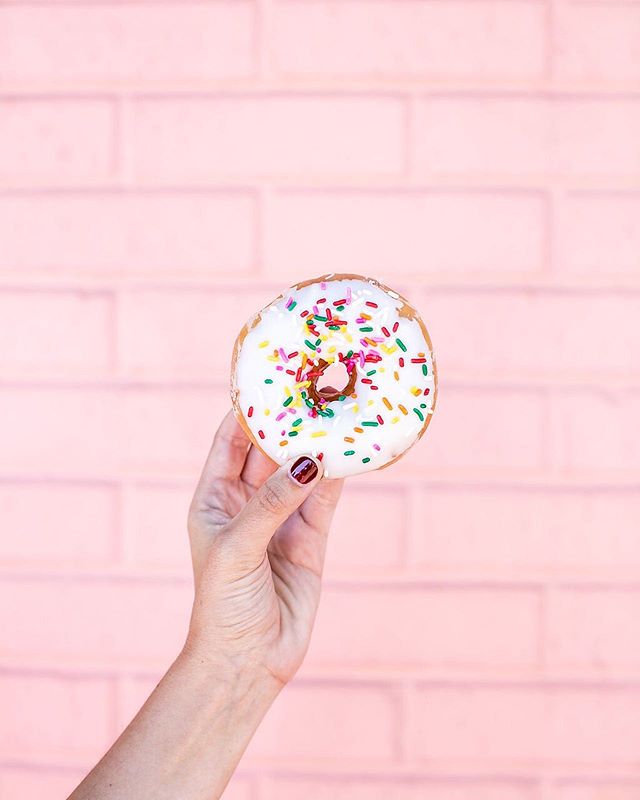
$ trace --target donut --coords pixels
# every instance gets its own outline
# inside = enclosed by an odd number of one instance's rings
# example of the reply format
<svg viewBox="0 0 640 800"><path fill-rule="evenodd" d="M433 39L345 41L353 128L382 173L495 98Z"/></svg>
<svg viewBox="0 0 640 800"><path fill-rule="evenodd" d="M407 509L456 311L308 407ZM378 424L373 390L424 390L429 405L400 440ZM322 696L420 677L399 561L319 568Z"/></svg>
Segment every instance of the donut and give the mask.
<svg viewBox="0 0 640 800"><path fill-rule="evenodd" d="M434 410L437 392L436 366L428 332L418 313L402 296L373 279L353 274L330 274L296 284L252 317L239 332L233 352L231 376L231 396L236 417L254 445L279 465L300 454L310 454L322 461L326 478L341 478L385 467L403 455L425 432Z"/></svg>

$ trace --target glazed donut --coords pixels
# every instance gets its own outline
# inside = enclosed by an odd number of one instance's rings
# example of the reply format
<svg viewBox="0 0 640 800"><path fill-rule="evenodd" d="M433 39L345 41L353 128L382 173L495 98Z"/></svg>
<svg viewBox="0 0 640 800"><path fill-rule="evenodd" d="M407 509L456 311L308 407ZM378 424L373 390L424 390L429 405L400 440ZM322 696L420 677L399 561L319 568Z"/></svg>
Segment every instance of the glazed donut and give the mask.
<svg viewBox="0 0 640 800"><path fill-rule="evenodd" d="M436 367L429 335L418 313L399 294L372 279L350 274L331 274L297 284L252 317L242 329L236 341L232 361L231 396L237 418L254 444L279 465L300 454L310 454L323 461L325 477L338 478L378 469L396 460L420 438L431 420L437 393Z"/></svg>

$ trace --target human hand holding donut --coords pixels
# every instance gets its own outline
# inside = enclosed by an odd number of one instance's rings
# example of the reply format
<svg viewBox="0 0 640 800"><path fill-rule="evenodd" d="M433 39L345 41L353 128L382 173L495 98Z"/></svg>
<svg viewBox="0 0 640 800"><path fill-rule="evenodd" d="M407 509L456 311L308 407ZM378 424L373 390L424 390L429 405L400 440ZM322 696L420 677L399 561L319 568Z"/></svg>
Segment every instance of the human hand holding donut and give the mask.
<svg viewBox="0 0 640 800"><path fill-rule="evenodd" d="M156 800L213 800L219 798L257 726L282 687L292 678L305 655L317 609L328 531L344 477L385 467L401 457L425 432L436 404L437 378L430 338L419 314L399 295L376 281L353 275L331 275L298 284L259 312L242 329L233 354L232 399L235 413L228 413L216 435L190 508L188 522L196 594L185 648L120 738L69 800L116 800L152 797Z"/></svg>

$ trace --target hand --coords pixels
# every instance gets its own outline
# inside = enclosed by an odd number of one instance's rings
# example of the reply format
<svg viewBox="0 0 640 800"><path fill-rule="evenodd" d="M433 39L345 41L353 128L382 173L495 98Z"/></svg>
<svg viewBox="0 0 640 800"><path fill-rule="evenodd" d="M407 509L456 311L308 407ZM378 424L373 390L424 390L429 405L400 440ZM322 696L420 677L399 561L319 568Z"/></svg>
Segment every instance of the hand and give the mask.
<svg viewBox="0 0 640 800"><path fill-rule="evenodd" d="M296 458L279 468L250 443L231 411L218 429L189 511L189 531L196 591L190 628L185 650L203 661L233 666L237 670L267 672L281 686L292 678L305 656L318 604L328 531L343 481L322 479L322 463L310 457Z"/></svg>

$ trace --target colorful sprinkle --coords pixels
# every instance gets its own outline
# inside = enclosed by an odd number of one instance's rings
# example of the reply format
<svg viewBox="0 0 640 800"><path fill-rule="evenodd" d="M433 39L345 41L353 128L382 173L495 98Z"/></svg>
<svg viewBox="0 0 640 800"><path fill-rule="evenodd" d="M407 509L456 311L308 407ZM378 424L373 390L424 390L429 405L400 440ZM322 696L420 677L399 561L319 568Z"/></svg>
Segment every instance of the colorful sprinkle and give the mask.
<svg viewBox="0 0 640 800"><path fill-rule="evenodd" d="M355 454L355 451L353 450L347 450L349 451L345 451L344 454L346 456L351 456Z"/></svg>
<svg viewBox="0 0 640 800"><path fill-rule="evenodd" d="M288 406L293 402L293 396L289 396L283 403L283 406L287 407Z"/></svg>
<svg viewBox="0 0 640 800"><path fill-rule="evenodd" d="M253 415L253 406L249 406L247 414L250 419Z"/></svg>
<svg viewBox="0 0 640 800"><path fill-rule="evenodd" d="M326 431L316 431L311 434L311 438L317 438L328 435Z"/></svg>
<svg viewBox="0 0 640 800"><path fill-rule="evenodd" d="M265 439L265 435L263 430L261 428L259 431L258 429L258 434L260 438L260 439L264 440Z"/></svg>
<svg viewBox="0 0 640 800"><path fill-rule="evenodd" d="M397 338L395 340L397 344L403 352L407 352L407 349L405 345L401 339Z"/></svg>
<svg viewBox="0 0 640 800"><path fill-rule="evenodd" d="M417 415L419 417L420 421L424 421L424 416L421 411L417 408L413 408L413 410Z"/></svg>
<svg viewBox="0 0 640 800"><path fill-rule="evenodd" d="M365 457L362 459L362 463L369 463L371 461L370 457Z"/></svg>

